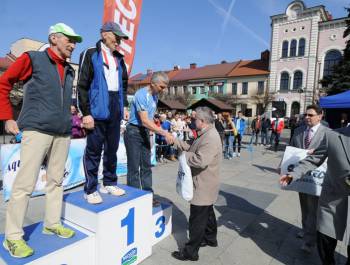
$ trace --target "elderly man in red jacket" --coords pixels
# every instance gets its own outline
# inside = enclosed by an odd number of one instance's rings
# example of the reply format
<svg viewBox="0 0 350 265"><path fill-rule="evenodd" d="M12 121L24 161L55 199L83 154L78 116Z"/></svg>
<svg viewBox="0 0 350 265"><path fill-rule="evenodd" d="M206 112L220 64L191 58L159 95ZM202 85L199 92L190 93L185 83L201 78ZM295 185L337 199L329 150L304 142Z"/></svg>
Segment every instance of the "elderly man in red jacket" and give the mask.
<svg viewBox="0 0 350 265"><path fill-rule="evenodd" d="M60 237L67 238L74 236L74 231L62 225L60 220L61 216L63 193L62 185L65 165L69 150L71 129L71 117L70 108L72 100L72 89L75 72L66 60L70 58L77 42L81 42L83 38L75 33L73 29L63 23L59 23L50 27L49 32L49 38L50 48L41 52L37 51L27 52L20 56L0 78L0 120L6 120L5 127L7 132L16 135L23 131L20 156L21 166L14 182L10 199L7 208L4 247L10 252L11 256L21 258L28 257L34 253L33 249L29 247L23 239L24 232L22 228L30 196L34 189L44 157L48 156L45 215L43 233L51 235L55 234ZM24 81L24 91L23 106L17 122L13 118L12 110L8 95L17 81Z"/></svg>

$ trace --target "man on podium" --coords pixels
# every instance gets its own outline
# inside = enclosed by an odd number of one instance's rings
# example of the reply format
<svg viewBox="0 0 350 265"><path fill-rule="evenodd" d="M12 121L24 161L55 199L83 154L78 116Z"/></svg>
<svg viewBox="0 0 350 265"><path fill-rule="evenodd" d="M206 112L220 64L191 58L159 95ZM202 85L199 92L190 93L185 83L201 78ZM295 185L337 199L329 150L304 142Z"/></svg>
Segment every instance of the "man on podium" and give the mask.
<svg viewBox="0 0 350 265"><path fill-rule="evenodd" d="M22 228L30 197L34 189L42 163L47 155L48 161L46 191L46 203L43 233L51 235L55 234L60 237L67 238L74 236L74 231L61 225L61 216L63 193L63 180L65 165L69 150L71 129L71 114L70 110L72 97L72 89L75 72L66 60L70 58L77 42L82 42L82 37L75 33L73 29L63 23L59 23L50 27L49 32L49 38L50 48L42 52L33 51L22 54L8 69L0 78L0 120L6 120L5 128L8 133L19 135L23 132L22 137L20 159L20 168L13 185L10 199L7 208L6 217L5 238L3 245L12 257L23 258L32 255L35 251L23 240L24 232ZM23 106L17 122L13 120L9 94L14 84L19 81L24 81L24 91Z"/></svg>
<svg viewBox="0 0 350 265"><path fill-rule="evenodd" d="M142 88L137 91L131 104L129 122L126 128L125 137L125 144L127 156L127 185L141 189L153 192L152 185L151 155L150 134L150 130L159 135L164 136L167 142L172 142L173 138L172 134L158 126L154 123L153 118L156 111L158 99L158 94L162 92L167 88L169 81L167 74L163 72L157 72L152 75L150 86ZM156 205L157 201L154 200L153 204Z"/></svg>
<svg viewBox="0 0 350 265"><path fill-rule="evenodd" d="M125 191L117 186L118 177L116 173L117 163L117 151L119 146L121 119L128 120L127 101L127 88L128 78L127 71L123 56L117 50L122 38L126 39L129 37L124 34L119 26L113 22L106 22L101 29L101 40L97 42L96 47L90 48L84 51L80 57L80 71L78 85L79 104L83 115L83 126L89 130L87 134L87 142L83 160L86 179L84 188L86 201L91 204L97 204L102 203L102 198L97 190L98 178L98 169L100 164L102 149L103 151L103 184L100 189L100 192L120 196L124 195Z"/></svg>

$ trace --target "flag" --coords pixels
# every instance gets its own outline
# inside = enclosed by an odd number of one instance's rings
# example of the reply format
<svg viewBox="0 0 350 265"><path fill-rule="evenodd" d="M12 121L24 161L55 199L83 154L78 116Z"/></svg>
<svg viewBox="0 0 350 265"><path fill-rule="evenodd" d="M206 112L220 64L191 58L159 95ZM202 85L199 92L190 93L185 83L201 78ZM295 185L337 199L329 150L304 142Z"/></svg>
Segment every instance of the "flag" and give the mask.
<svg viewBox="0 0 350 265"><path fill-rule="evenodd" d="M118 51L124 55L124 59L128 69L128 75L131 72L132 66L134 60L136 43L136 37L138 32L138 28L140 20L142 0L104 0L104 8L103 23L108 21L112 21L118 24L126 35L130 38L128 40L122 39Z"/></svg>

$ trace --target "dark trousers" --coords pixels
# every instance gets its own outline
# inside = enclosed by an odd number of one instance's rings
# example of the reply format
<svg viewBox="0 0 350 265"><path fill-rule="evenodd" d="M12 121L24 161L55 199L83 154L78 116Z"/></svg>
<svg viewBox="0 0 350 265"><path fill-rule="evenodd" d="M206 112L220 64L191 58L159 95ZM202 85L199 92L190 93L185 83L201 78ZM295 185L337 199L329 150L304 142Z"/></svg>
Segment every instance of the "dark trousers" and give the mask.
<svg viewBox="0 0 350 265"><path fill-rule="evenodd" d="M190 208L189 227L189 240L186 244L184 250L188 256L193 257L198 256L198 251L202 242L213 243L213 244L217 243L217 226L216 217L214 212L213 205L207 206L197 206L191 204Z"/></svg>
<svg viewBox="0 0 350 265"><path fill-rule="evenodd" d="M305 243L310 246L314 246L316 243L316 237L317 231L316 227L317 223L317 214L319 197L317 196L312 195L303 193L299 193L300 206L301 208L302 227L304 234L304 239L303 237L304 243Z"/></svg>
<svg viewBox="0 0 350 265"><path fill-rule="evenodd" d="M118 178L116 174L117 158L117 152L119 144L120 134L120 126L121 116L118 92L109 92L109 107L110 115L109 119L101 121L99 120L95 120L95 126L92 131L88 131L86 147L83 160L86 179L84 190L87 194L91 194L97 190L98 178L98 170L101 158L101 154L103 149L103 183L105 186L112 185L116 185Z"/></svg>
<svg viewBox="0 0 350 265"><path fill-rule="evenodd" d="M323 265L335 265L335 259L334 257L335 251L337 244L337 240L326 235L320 232L317 232L317 244L319 255L321 259ZM346 265L350 265L350 258L349 260L350 254L350 246L348 246L347 249L347 253L348 257Z"/></svg>
<svg viewBox="0 0 350 265"><path fill-rule="evenodd" d="M236 141L238 144L238 153L240 153L241 149L241 143L242 137L240 133L238 133L237 136L234 137L233 146L233 151L236 152Z"/></svg>
<svg viewBox="0 0 350 265"><path fill-rule="evenodd" d="M267 145L268 143L268 130L262 130L261 133L261 142L263 145Z"/></svg>
<svg viewBox="0 0 350 265"><path fill-rule="evenodd" d="M254 130L256 131L252 131L252 133L250 143L251 145L253 142L255 137L255 142L254 142L256 146L258 143L258 141L260 130Z"/></svg>
<svg viewBox="0 0 350 265"><path fill-rule="evenodd" d="M280 137L280 133L278 133L274 131L272 131L271 134L270 141L270 145L273 145L273 140L274 142L274 147L277 152L278 144L279 146Z"/></svg>
<svg viewBox="0 0 350 265"><path fill-rule="evenodd" d="M149 130L143 127L140 127L129 124L126 129L124 138L128 163L127 164L127 185L144 190L147 190L153 192L152 187L152 181L151 158L151 150Z"/></svg>

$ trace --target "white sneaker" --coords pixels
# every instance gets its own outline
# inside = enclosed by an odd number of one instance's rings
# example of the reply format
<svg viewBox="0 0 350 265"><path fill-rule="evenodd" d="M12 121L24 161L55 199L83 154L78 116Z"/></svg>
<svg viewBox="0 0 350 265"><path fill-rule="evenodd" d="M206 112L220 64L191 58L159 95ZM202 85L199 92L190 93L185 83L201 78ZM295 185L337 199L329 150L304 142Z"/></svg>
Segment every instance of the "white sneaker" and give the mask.
<svg viewBox="0 0 350 265"><path fill-rule="evenodd" d="M100 192L106 194L111 194L116 196L120 196L125 195L125 190L122 189L116 186L103 186L103 184L100 188Z"/></svg>
<svg viewBox="0 0 350 265"><path fill-rule="evenodd" d="M240 153L236 153L238 154L235 156L240 157Z"/></svg>
<svg viewBox="0 0 350 265"><path fill-rule="evenodd" d="M95 193L87 194L85 192L84 197L87 201L88 203L93 204L99 204L103 202L102 198L99 193L98 191L93 192Z"/></svg>
<svg viewBox="0 0 350 265"><path fill-rule="evenodd" d="M237 153L233 153L233 157L237 157Z"/></svg>

